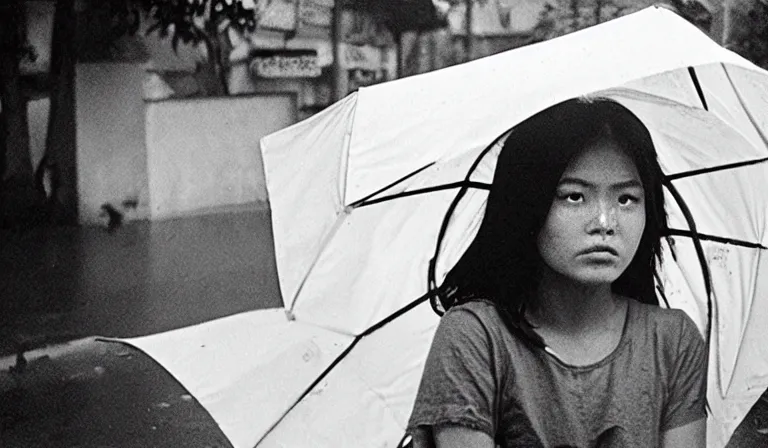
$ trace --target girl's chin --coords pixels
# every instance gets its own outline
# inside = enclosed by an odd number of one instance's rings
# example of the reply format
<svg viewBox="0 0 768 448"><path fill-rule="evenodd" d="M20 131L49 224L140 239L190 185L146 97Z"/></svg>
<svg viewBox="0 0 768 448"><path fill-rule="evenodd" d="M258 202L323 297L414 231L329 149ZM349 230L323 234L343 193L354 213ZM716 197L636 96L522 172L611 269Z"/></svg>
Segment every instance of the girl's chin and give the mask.
<svg viewBox="0 0 768 448"><path fill-rule="evenodd" d="M546 270L552 275L551 279L557 282L565 281L567 283L592 287L597 287L605 285L609 286L620 277L626 267L616 263L606 264L595 264L592 263L584 265L570 266L563 269L555 269L551 267Z"/></svg>
<svg viewBox="0 0 768 448"><path fill-rule="evenodd" d="M606 268L604 269L590 269L585 272L578 272L571 276L569 276L573 282L585 285L594 286L609 285L619 278L622 272L621 270Z"/></svg>

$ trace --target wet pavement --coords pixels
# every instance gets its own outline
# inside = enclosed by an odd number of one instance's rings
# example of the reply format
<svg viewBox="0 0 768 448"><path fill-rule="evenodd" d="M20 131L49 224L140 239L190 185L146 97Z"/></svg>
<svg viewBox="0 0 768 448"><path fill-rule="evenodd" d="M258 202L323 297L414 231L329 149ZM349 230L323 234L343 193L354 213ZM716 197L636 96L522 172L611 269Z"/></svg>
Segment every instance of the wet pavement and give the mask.
<svg viewBox="0 0 768 448"><path fill-rule="evenodd" d="M0 357L12 349L13 340L21 338L33 345L38 345L42 337L49 342L92 336L128 337L149 334L186 326L244 311L280 305L269 212L265 208L233 213L215 214L152 223L145 221L130 222L111 234L97 227L40 229L21 235L0 233Z"/></svg>
<svg viewBox="0 0 768 448"><path fill-rule="evenodd" d="M70 447L87 448L123 447L130 448L169 447L232 447L209 415L171 376L142 353L118 343L104 343L88 340L74 345L68 352L56 357L45 356L31 361L21 373L0 372L0 445L4 448Z"/></svg>
<svg viewBox="0 0 768 448"><path fill-rule="evenodd" d="M170 330L245 311L281 306L268 209L254 209L232 213L209 215L151 223L144 221L130 222L112 234L100 228L41 229L24 235L0 233L0 447L5 448L227 447L231 446L209 414L163 369L144 354L120 343L100 341L93 336L128 337ZM736 432L728 448L768 447L768 398L766 394ZM21 345L26 351L23 362L18 366L14 352Z"/></svg>
<svg viewBox="0 0 768 448"><path fill-rule="evenodd" d="M155 333L186 326L245 311L281 306L274 256L269 212L266 208L158 222L131 221L112 234L100 228L39 229L22 235L5 233L0 235L0 447L42 447L227 447L231 446L207 412L163 369L143 353L119 343L98 341L92 336L127 337ZM19 345L24 345L26 366L18 370L14 352Z"/></svg>

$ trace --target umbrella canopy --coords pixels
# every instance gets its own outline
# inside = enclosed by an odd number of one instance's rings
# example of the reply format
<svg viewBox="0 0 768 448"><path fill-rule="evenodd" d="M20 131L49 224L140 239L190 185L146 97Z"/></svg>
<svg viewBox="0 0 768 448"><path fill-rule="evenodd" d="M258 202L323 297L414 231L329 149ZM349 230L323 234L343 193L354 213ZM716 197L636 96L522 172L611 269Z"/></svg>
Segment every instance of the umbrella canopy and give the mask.
<svg viewBox="0 0 768 448"><path fill-rule="evenodd" d="M762 342L768 318L768 264L764 258L768 244L768 142L768 73L714 43L696 28L668 10L655 7L557 39L434 72L362 89L308 120L264 138L261 143L270 198L277 263L285 309L251 312L194 327L128 341L158 360L206 407L235 446L396 446L403 434L438 318L430 305L430 289L439 284L473 239L480 224L500 145L510 128L543 109L573 97L590 94L613 98L633 111L650 129L666 179L670 235L665 245L665 263L659 276L669 305L686 310L710 341L708 445L722 447L768 384L768 346Z"/></svg>

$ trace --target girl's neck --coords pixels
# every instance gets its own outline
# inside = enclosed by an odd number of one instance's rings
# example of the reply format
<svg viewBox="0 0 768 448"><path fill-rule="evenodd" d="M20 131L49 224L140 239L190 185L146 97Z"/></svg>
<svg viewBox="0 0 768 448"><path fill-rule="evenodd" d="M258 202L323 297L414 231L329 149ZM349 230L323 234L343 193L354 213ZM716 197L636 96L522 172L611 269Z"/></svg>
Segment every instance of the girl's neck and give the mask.
<svg viewBox="0 0 768 448"><path fill-rule="evenodd" d="M610 284L585 285L571 280L548 269L544 270L537 290L536 305L529 310L528 315L529 319L533 325L546 327L553 331L573 334L588 333L605 324L620 308L624 309L624 304L620 304L616 295L612 292Z"/></svg>

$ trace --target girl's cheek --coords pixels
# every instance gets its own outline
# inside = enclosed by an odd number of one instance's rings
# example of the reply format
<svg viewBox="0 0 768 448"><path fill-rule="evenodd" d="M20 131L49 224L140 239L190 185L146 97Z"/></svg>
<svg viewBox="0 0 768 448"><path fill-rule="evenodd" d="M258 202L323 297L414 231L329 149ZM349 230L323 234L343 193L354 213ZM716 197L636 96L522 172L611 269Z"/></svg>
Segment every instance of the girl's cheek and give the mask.
<svg viewBox="0 0 768 448"><path fill-rule="evenodd" d="M630 228L638 231L641 233L644 228L646 219L644 211L636 212L638 211L634 211L621 214L620 221L620 225L625 228Z"/></svg>
<svg viewBox="0 0 768 448"><path fill-rule="evenodd" d="M581 217L585 215L584 211L577 207L562 206L553 211L556 217L557 221L566 226L570 223L572 224L570 225L577 224L573 221L576 219L581 219Z"/></svg>

